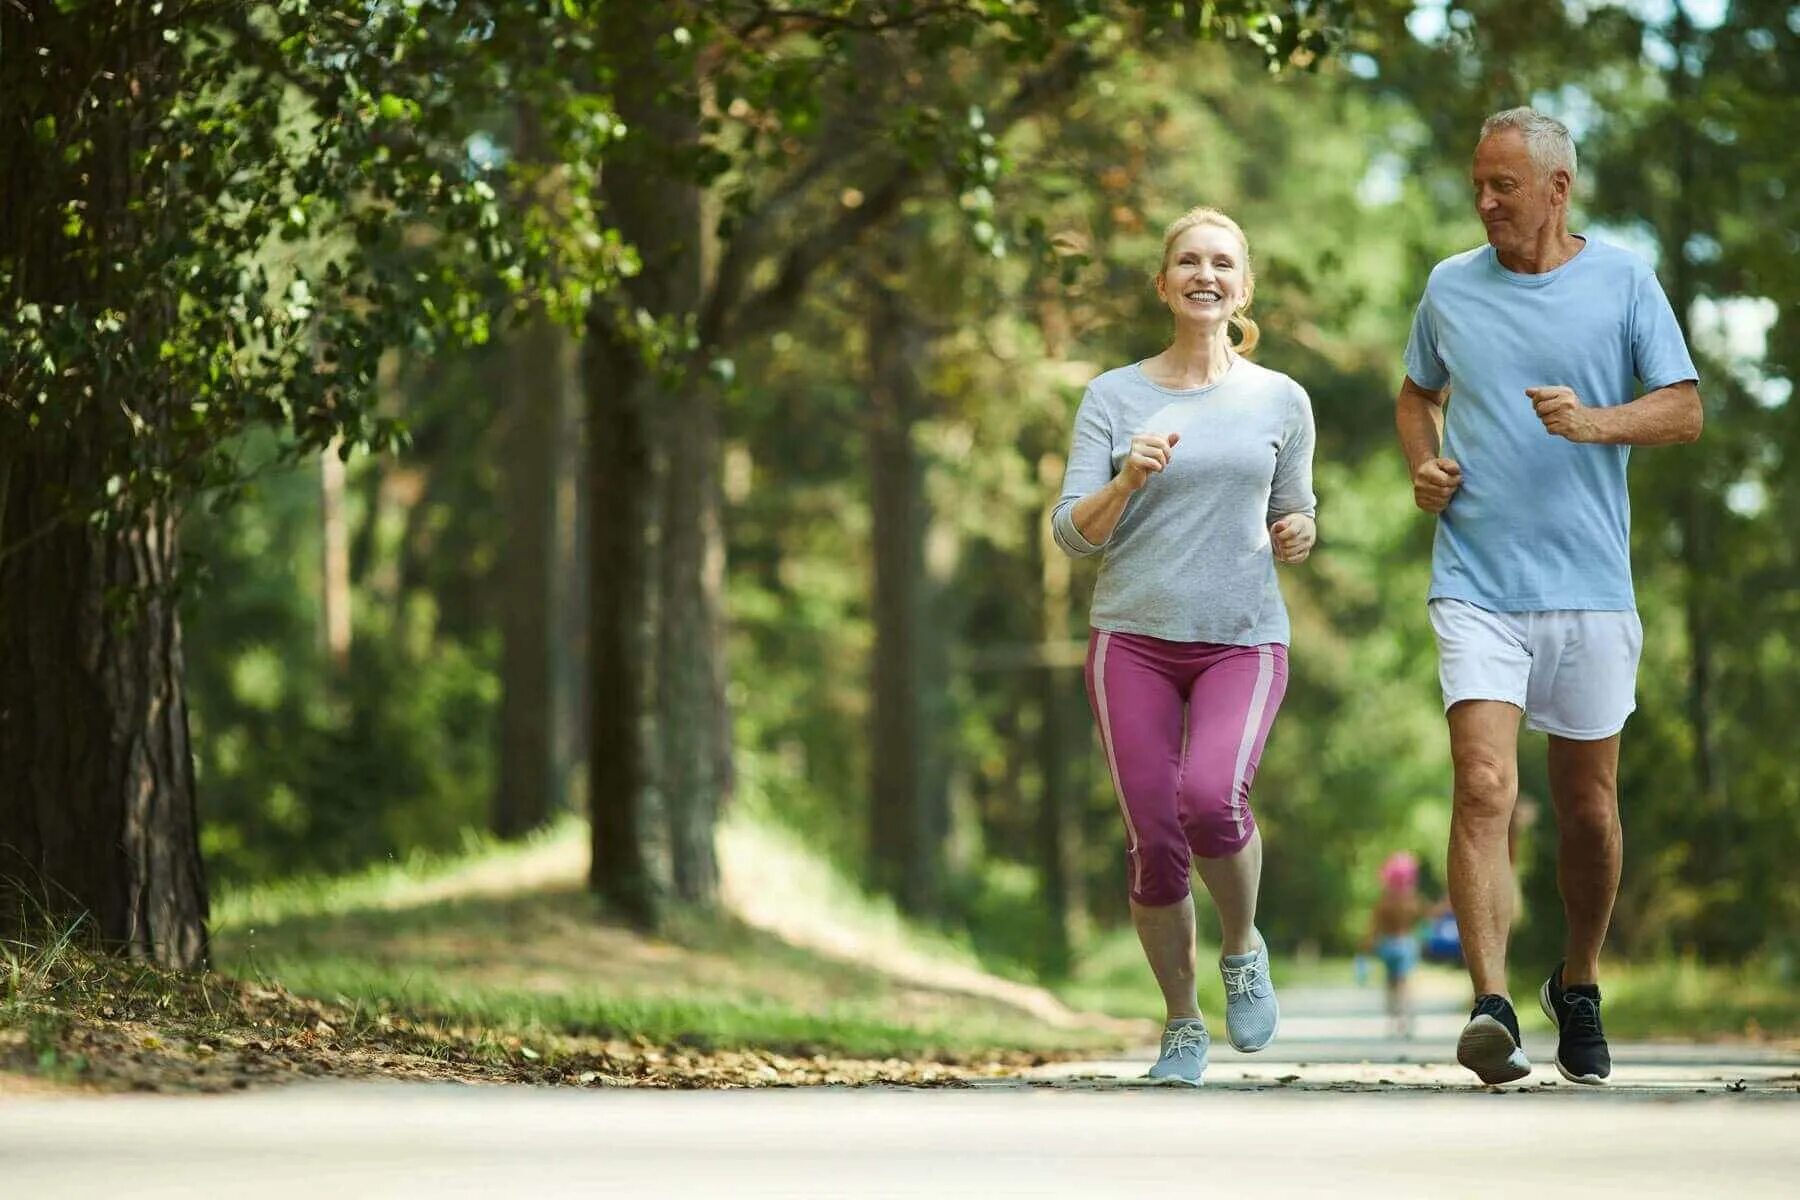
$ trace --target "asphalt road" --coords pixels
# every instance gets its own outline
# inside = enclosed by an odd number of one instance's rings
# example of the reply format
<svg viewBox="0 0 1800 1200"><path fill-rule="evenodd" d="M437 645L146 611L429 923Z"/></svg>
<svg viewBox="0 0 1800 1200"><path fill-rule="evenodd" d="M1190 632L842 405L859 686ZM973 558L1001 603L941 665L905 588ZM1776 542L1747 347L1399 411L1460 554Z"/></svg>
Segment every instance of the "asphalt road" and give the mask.
<svg viewBox="0 0 1800 1200"><path fill-rule="evenodd" d="M1253 1058L1217 1048L1207 1088L1171 1090L1138 1083L1145 1061L1067 1065L960 1089L891 1088L674 1092L326 1084L216 1097L29 1097L0 1100L0 1197L307 1197L618 1196L1091 1197L1179 1193L1234 1197L1439 1197L1459 1195L1690 1197L1795 1196L1800 1178L1800 1055L1695 1046L1619 1047L1618 1083L1606 1089L1576 1088L1542 1067L1527 1083L1502 1090L1475 1089L1446 1058L1461 1014L1441 1002L1409 1044L1384 1040L1371 991L1293 994L1276 1047Z"/></svg>

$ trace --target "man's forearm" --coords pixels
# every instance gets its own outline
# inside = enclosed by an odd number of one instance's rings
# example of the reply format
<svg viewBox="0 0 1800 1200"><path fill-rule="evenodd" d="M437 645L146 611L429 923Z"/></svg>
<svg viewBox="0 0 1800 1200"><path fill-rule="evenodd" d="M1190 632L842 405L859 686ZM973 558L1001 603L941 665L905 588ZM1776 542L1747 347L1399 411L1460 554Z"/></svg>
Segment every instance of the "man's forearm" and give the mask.
<svg viewBox="0 0 1800 1200"><path fill-rule="evenodd" d="M1422 463L1439 455L1442 439L1442 405L1409 383L1401 389L1396 404L1396 427L1401 446L1408 462L1409 473L1416 473Z"/></svg>
<svg viewBox="0 0 1800 1200"><path fill-rule="evenodd" d="M1629 403L1589 410L1596 434L1592 441L1601 444L1643 446L1657 446L1692 442L1700 436L1704 421L1703 406L1695 383L1690 381L1651 391Z"/></svg>

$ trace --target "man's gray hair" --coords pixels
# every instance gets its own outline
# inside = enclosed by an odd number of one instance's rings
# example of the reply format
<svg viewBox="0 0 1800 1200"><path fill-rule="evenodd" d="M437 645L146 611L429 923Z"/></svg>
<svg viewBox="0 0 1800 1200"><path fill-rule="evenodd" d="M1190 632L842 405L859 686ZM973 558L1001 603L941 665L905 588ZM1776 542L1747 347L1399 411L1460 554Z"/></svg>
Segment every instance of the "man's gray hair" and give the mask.
<svg viewBox="0 0 1800 1200"><path fill-rule="evenodd" d="M1515 129L1522 135L1530 158L1542 178L1547 178L1557 169L1566 170L1572 183L1576 177L1577 165L1576 149L1568 128L1560 121L1528 106L1521 106L1498 112L1487 118L1480 131L1483 139L1500 130Z"/></svg>

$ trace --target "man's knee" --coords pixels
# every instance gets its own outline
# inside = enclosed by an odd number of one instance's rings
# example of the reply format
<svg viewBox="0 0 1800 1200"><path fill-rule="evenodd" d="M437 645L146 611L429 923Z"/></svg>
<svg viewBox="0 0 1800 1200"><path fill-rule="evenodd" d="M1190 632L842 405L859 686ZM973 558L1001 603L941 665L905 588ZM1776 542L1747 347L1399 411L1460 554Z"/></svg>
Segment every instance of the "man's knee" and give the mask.
<svg viewBox="0 0 1800 1200"><path fill-rule="evenodd" d="M1557 816L1560 828L1566 833L1590 836L1609 836L1619 823L1616 793L1612 787L1598 783L1581 789L1562 799L1557 806Z"/></svg>
<svg viewBox="0 0 1800 1200"><path fill-rule="evenodd" d="M1466 818L1484 821L1509 821L1516 796L1516 765L1486 752L1471 752L1458 757L1454 765L1455 775L1454 805L1456 813Z"/></svg>

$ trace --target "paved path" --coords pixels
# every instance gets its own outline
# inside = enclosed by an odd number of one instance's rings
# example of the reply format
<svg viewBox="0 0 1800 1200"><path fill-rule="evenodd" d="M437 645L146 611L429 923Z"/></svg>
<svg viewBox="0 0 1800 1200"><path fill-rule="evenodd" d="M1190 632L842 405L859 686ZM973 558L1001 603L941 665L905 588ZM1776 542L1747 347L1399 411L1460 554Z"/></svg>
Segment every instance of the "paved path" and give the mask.
<svg viewBox="0 0 1800 1200"><path fill-rule="evenodd" d="M0 1197L294 1197L683 1196L954 1197L1143 1196L1173 1192L1236 1197L1438 1197L1499 1192L1520 1197L1792 1197L1800 1165L1800 1057L1690 1046L1621 1048L1620 1087L1576 1088L1539 1069L1528 1086L1484 1091L1441 1065L1460 1016L1442 1002L1424 1019L1416 1043L1384 1043L1372 991L1293 994L1278 1050L1251 1059L1220 1048L1205 1090L1136 1085L1145 1062L1067 1066L965 1089L835 1088L702 1093L329 1084L217 1097L24 1098L0 1101Z"/></svg>
<svg viewBox="0 0 1800 1200"><path fill-rule="evenodd" d="M1238 1054L1225 1043L1221 1019L1210 1019L1214 1036L1206 1087L1255 1090L1278 1086L1300 1089L1354 1090L1387 1087L1467 1090L1474 1077L1454 1062L1454 1043L1467 1016L1466 985L1460 977L1438 972L1420 978L1421 995L1412 1038L1404 1041L1389 1036L1377 988L1305 989L1286 1000L1278 1039L1267 1051L1253 1055ZM1711 1092L1749 1092L1800 1097L1800 1053L1752 1045L1612 1044L1615 1070L1607 1092L1664 1096ZM1147 1045L1130 1058L1114 1062L1058 1064L1034 1072L1033 1077L1107 1089L1151 1086L1140 1079L1157 1050ZM1555 1037L1543 1024L1532 996L1530 1012L1523 1013L1526 1049L1534 1064L1534 1074L1507 1090L1598 1092L1563 1080L1553 1064ZM1800 1125L1800 1105L1792 1113Z"/></svg>

